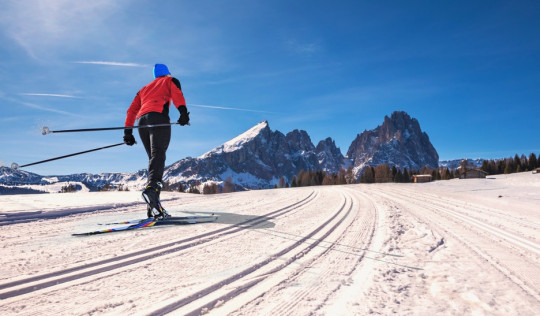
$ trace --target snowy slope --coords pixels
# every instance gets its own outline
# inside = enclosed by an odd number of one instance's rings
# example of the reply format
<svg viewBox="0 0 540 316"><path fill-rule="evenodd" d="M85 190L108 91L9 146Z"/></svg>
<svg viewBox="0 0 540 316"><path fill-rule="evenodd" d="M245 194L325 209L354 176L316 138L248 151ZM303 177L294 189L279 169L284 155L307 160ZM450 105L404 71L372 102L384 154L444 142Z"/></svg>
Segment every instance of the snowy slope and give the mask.
<svg viewBox="0 0 540 316"><path fill-rule="evenodd" d="M207 196L191 194L167 193L164 204L173 213L214 212L220 216L217 223L185 226L161 226L135 231L88 237L72 237L71 233L100 229L99 223L132 219L144 216L145 208L133 192L84 193L17 196L0 196L0 203L6 209L0 214L1 236L0 315L77 315L86 314L159 315L163 314L256 315L363 315L367 314L464 315L535 315L540 308L540 215L537 210L540 199L540 175L521 173L484 179L442 181L424 184L384 184L311 187L253 191ZM57 217L46 217L55 211Z"/></svg>
<svg viewBox="0 0 540 316"><path fill-rule="evenodd" d="M220 146L201 156L198 158L203 159L215 154L230 153L243 148L244 145L251 141L256 137L261 134L262 130L268 128L268 121L262 121L245 132L230 140Z"/></svg>

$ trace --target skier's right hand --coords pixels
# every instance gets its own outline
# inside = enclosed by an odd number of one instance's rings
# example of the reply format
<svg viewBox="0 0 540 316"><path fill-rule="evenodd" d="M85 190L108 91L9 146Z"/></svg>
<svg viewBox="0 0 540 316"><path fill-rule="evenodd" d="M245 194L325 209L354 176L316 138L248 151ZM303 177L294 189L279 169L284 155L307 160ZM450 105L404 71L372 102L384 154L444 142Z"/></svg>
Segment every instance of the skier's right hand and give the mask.
<svg viewBox="0 0 540 316"><path fill-rule="evenodd" d="M136 143L135 139L132 133L132 129L125 129L124 131L124 135L123 139L125 144L129 146L131 146Z"/></svg>

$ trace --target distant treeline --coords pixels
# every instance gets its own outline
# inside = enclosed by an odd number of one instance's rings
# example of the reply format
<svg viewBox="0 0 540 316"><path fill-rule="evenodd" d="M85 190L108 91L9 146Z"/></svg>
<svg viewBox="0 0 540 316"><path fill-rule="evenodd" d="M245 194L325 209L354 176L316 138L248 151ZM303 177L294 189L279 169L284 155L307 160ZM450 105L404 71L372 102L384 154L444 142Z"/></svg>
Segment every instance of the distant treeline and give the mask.
<svg viewBox="0 0 540 316"><path fill-rule="evenodd" d="M408 183L414 181L413 175L432 175L433 180L448 180L460 177L461 174L467 170L478 169L485 171L488 175L505 174L534 170L540 167L540 162L535 154L531 153L528 158L523 154L520 156L516 154L514 158L509 158L494 160L484 160L483 165L479 168L473 164L469 164L465 158L461 163L459 168L451 169L444 167L433 169L426 167L417 170L399 169L394 166L392 168L387 164L382 164L374 167L370 166L366 167L359 179L355 179L351 166L347 170L341 169L337 175L320 171L306 171L302 170L295 176L293 176L290 186L293 187L322 185L334 185L358 183L386 183L390 182L401 183ZM289 187L283 176L275 187L280 188Z"/></svg>
<svg viewBox="0 0 540 316"><path fill-rule="evenodd" d="M528 157L528 158L524 155L518 156L518 154L515 155L514 158L510 158L494 160L484 160L481 170L486 172L491 175L515 173L516 172L531 171L536 169L540 167L540 164L537 157L533 152Z"/></svg>
<svg viewBox="0 0 540 316"><path fill-rule="evenodd" d="M342 168L337 174L328 173L324 171L306 171L302 170L295 176L293 176L290 186L293 187L312 186L323 185L336 185L360 183L381 183L394 182L399 183L412 182L412 176L418 174L431 174L435 172L434 177L449 179L454 178L454 175L447 169L440 171L438 169L433 171L427 167L420 170L409 170L405 168L402 170L395 167L391 167L387 164L382 164L375 167L367 166L362 174L361 178L355 178L352 167L350 167L346 170ZM274 187L279 188L289 187L289 185L282 176L279 182L280 183Z"/></svg>

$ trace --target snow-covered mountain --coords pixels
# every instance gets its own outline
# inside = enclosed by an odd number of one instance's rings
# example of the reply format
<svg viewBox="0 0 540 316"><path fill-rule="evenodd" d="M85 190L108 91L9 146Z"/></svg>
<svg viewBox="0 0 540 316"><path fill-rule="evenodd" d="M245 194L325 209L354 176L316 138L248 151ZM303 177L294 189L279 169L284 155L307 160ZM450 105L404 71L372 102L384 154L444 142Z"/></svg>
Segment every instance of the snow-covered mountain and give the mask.
<svg viewBox="0 0 540 316"><path fill-rule="evenodd" d="M39 184L42 182L43 176L33 173L22 170L15 170L8 167L0 166L0 184L10 185L33 184Z"/></svg>
<svg viewBox="0 0 540 316"><path fill-rule="evenodd" d="M444 167L450 169L448 170L453 170L458 169L463 160L464 159L457 159L453 160L450 160L440 161L439 164L440 167ZM483 165L484 159L467 159L467 165L474 166L478 168L479 168Z"/></svg>
<svg viewBox="0 0 540 316"><path fill-rule="evenodd" d="M401 111L397 111L392 113L391 117L385 116L383 124L372 130L367 130L358 135L349 148L347 154L347 158L351 159L354 167L353 171L357 176L361 174L363 169L368 166L375 166L385 163L398 168L419 169L425 166L437 169L439 156L437 152L431 143L427 134L421 130L420 126L417 120L411 117L406 113Z"/></svg>
<svg viewBox="0 0 540 316"><path fill-rule="evenodd" d="M351 145L345 158L333 140L329 138L321 141L315 147L306 131L294 130L286 134L271 130L267 121L261 122L240 135L197 158L188 157L173 163L165 168L164 181L168 181L171 185L214 182L221 183L229 179L239 187L250 188L268 188L278 183L282 176L289 182L301 170L322 170L335 174L341 169L352 165L358 177L365 166L374 166L384 163L401 168L418 169L425 166L438 167L438 155L429 140L427 134L421 131L418 121L404 112L395 112L389 117L385 117L384 123L376 128L358 135ZM92 174L85 173L60 176L43 176L21 170L2 167L0 171L0 185L7 186L33 185L40 186L55 184L73 182L82 184L86 189L95 190L109 184L115 187L122 185L137 191L147 182L147 170L142 170L132 173L114 173Z"/></svg>
<svg viewBox="0 0 540 316"><path fill-rule="evenodd" d="M242 134L197 158L185 158L166 168L164 178L172 183L197 181L204 182L212 181L221 182L230 177L233 183L248 188L266 188L278 183L280 177L284 177L288 182L301 170L325 170L329 172L334 172L340 168L343 163L343 155L330 138L315 147L307 133L301 130L295 130L285 135L278 131L271 131L267 121L263 121Z"/></svg>

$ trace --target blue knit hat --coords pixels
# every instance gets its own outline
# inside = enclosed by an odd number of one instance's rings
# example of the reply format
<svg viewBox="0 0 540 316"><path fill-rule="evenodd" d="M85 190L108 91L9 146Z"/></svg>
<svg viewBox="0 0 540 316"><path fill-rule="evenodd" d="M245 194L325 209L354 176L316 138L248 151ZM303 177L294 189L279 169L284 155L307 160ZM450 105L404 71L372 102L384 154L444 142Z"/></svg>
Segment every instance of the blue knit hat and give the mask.
<svg viewBox="0 0 540 316"><path fill-rule="evenodd" d="M155 64L153 71L154 72L154 76L155 78L171 74L166 65L162 64Z"/></svg>

